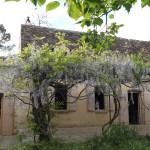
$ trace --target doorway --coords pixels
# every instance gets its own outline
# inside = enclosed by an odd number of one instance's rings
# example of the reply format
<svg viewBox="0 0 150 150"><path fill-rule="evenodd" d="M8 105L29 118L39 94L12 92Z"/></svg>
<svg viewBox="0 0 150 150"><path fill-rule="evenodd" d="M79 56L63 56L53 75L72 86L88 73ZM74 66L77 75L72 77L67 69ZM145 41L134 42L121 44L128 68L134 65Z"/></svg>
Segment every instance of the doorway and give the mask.
<svg viewBox="0 0 150 150"><path fill-rule="evenodd" d="M140 123L139 120L139 92L129 92L128 95L129 110L129 124L139 124Z"/></svg>
<svg viewBox="0 0 150 150"><path fill-rule="evenodd" d="M0 95L0 134L3 135L12 135L13 133L13 125L14 113L13 109L14 111L14 100L9 100L8 98L4 97L4 96L1 92Z"/></svg>
<svg viewBox="0 0 150 150"><path fill-rule="evenodd" d="M0 135L2 131L2 95L0 93Z"/></svg>

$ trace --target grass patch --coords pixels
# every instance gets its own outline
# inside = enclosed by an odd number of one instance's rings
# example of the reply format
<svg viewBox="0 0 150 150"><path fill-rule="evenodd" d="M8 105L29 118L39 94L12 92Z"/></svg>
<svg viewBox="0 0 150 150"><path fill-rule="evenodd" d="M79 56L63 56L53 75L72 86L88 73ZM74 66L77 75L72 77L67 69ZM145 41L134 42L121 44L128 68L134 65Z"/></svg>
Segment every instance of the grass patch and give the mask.
<svg viewBox="0 0 150 150"><path fill-rule="evenodd" d="M67 143L61 139L53 139L52 141L39 143L36 144L32 143L26 143L19 145L15 147L9 148L9 150L117 150L150 150L150 137L143 137L138 134L134 129L129 126L122 124L118 125L112 125L110 129L102 136L98 136L88 140L84 142L77 142Z"/></svg>

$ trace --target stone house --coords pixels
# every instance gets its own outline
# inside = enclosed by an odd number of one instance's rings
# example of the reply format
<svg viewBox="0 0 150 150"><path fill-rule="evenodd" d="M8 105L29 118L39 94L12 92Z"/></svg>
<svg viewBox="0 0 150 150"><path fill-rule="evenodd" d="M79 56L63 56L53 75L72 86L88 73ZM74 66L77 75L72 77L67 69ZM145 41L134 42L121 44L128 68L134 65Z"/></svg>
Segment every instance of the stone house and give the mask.
<svg viewBox="0 0 150 150"><path fill-rule="evenodd" d="M108 121L110 116L114 111L114 107L112 102L112 98L104 95L104 93L98 94L96 90L90 98L86 100L78 101L70 106L66 103L63 108L63 110L58 110L58 117L54 119L55 124L60 127L90 127L102 125ZM130 89L130 90L126 87L122 87L123 95L126 100L121 101L121 106L120 113L115 122L123 122L129 124L135 124L150 125L150 116L149 118L150 112L143 106L142 101L149 109L150 105L150 92L142 92L136 89ZM9 101L7 98L3 97L3 94L0 94L0 133L3 135L10 135L17 132L19 128L20 129L26 128L26 116L28 109L29 109L27 105L24 105L16 100ZM46 37L38 42L39 46L45 43L51 44L55 44L57 42L56 33L59 32L65 33L65 38L71 42L75 43L81 36L80 32L61 30L43 27L28 25L22 25L21 27L20 50L27 46L28 43L32 43L39 37ZM118 38L115 46L111 49L120 50L125 50L130 49L131 53L135 53L140 50L144 50L145 55L149 53L150 47L150 42L133 40L129 40L120 38ZM83 88L85 84L80 84L77 89L73 89L74 94L79 93ZM131 93L133 93L133 97L134 105L129 105L131 97ZM56 97L60 97L59 93L56 92ZM111 110L109 109L111 104Z"/></svg>

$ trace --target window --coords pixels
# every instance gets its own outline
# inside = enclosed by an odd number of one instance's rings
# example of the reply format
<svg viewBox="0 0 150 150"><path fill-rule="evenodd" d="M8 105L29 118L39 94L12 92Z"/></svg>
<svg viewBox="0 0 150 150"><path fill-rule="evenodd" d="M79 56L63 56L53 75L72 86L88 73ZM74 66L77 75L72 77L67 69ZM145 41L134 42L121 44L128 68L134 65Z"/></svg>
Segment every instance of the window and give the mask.
<svg viewBox="0 0 150 150"><path fill-rule="evenodd" d="M128 94L128 98L129 108L128 107L129 115L129 123L132 124L139 124L139 93L137 92L131 91L133 92L129 92Z"/></svg>
<svg viewBox="0 0 150 150"><path fill-rule="evenodd" d="M95 90L95 110L101 110L105 109L104 98L104 94L101 92L97 90Z"/></svg>
<svg viewBox="0 0 150 150"><path fill-rule="evenodd" d="M65 86L61 85L57 85L57 87L55 89L55 103L56 109L61 110L66 110L67 108L67 88Z"/></svg>
<svg viewBox="0 0 150 150"><path fill-rule="evenodd" d="M105 110L105 98L104 93L103 93L96 87L91 86L87 86L86 89L88 104L88 111L92 111Z"/></svg>

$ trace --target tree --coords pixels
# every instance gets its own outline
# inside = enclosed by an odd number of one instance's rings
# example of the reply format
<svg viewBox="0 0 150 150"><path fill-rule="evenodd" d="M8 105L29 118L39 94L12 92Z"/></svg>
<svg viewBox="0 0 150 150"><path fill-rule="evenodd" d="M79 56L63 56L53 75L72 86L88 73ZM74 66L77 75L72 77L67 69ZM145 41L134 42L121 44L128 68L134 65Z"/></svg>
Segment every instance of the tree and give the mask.
<svg viewBox="0 0 150 150"><path fill-rule="evenodd" d="M47 116L47 112L40 112L41 108L46 107L41 103L41 99L47 92L48 87L54 86L62 80L63 85L66 78L67 80L66 84L68 89L69 89L68 85L74 86L76 84L84 81L86 84L85 88L90 85L94 87L97 86L99 90L109 95L112 95L114 99L115 111L112 118L107 124L111 125L118 115L120 110L121 88L121 84L130 87L139 87L144 86L143 81L147 75L149 78L149 72L146 70L149 70L149 55L143 62L142 54L134 55L124 55L120 53L116 52L112 52L104 51L102 50L107 50L113 44L115 35L119 29L123 25L117 25L117 23L113 23L110 25L108 25L108 19L113 19L114 17L113 12L120 10L123 6L129 13L132 7L138 0L109 0L105 1L101 0L83 0L79 1L73 0L66 0L65 4L67 7L69 16L78 21L78 22L82 27L86 26L91 27L91 25L94 29L87 32L88 34L82 37L82 40L85 41L90 42L91 49L84 48L85 51L81 51L84 49L77 49L76 51L72 51L71 55L66 55L66 50L64 51L60 49L56 53L58 57L54 57L56 59L52 59L53 54L52 50L47 51L47 47L40 48L28 47L28 50L24 52L20 58L19 62L23 62L24 70L19 71L19 76L21 77L21 81L25 81L25 85L28 85L29 92L32 98L31 102L33 109L34 121L39 127L39 123L36 119L36 114L40 119L43 113ZM47 4L46 8L47 12L56 8L60 5L59 1L53 1ZM39 139L46 139L47 135L46 136L47 131L48 123L43 124L44 130L41 126ZM39 4L41 6L45 4L46 0L35 0L31 1L35 6ZM97 28L101 26L105 23L106 31L104 32L98 32ZM150 2L146 0L142 0L141 7L150 6ZM49 72L48 77L45 73L45 70ZM36 53L38 49L42 50ZM16 77L14 81L20 78ZM47 65L49 64L54 64L51 66ZM32 49L36 51L33 53ZM92 92L86 96L91 95ZM13 95L14 91L10 94ZM68 64L65 62L71 62ZM19 81L15 82L19 84ZM78 57L75 55L78 54ZM44 93L43 95L41 91ZM31 83L33 84L26 84Z"/></svg>
<svg viewBox="0 0 150 150"><path fill-rule="evenodd" d="M34 124L34 131L39 137L39 141L47 140L51 139L52 135L52 119L54 116L54 110L57 106L53 100L55 93L54 88L61 87L66 88L67 94L68 97L72 97L74 99L69 103L73 103L77 100L78 96L72 95L71 89L78 83L85 79L80 76L85 76L83 70L82 73L79 70L83 69L82 65L85 64L84 59L83 52L87 50L78 51L80 50L74 50L69 54L68 47L68 41L64 41L61 37L58 38L62 40L54 47L50 47L46 44L41 47L31 45L25 48L22 53L17 56L13 56L9 59L8 63L4 63L5 67L1 67L2 71L1 72L1 76L6 76L6 72L7 72L7 76L6 80L4 79L0 80L1 85L1 89L5 96L15 97L20 100L26 104L31 105L32 108L31 113L31 117ZM10 75L8 72L12 71L6 71L7 69L10 70L11 68L14 69ZM77 72L74 71L77 70Z"/></svg>
<svg viewBox="0 0 150 150"><path fill-rule="evenodd" d="M48 23L48 19L47 15L43 14L34 14L33 16L34 22L33 20L35 26L36 25L41 26L45 26L49 27L50 25L49 21Z"/></svg>
<svg viewBox="0 0 150 150"><path fill-rule="evenodd" d="M103 126L111 125L118 115L120 108L120 101L122 98L122 91L121 84L130 87L139 87L144 86L143 82L142 82L145 77L149 76L149 56L145 57L145 62L142 58L142 54L136 55L128 55L122 54L118 52L113 52L109 51L101 52L99 55L86 44L77 44L75 48L69 51L69 41L64 40L62 36L58 36L59 41L54 47L50 47L46 44L41 47L36 46L36 43L27 47L23 50L21 54L12 56L6 61L1 64L1 79L0 77L1 90L5 96L14 97L22 102L31 106L31 111L30 118L31 122L32 120L34 133L38 135L40 142L44 140L50 140L52 137L52 131L53 127L52 120L55 114L54 109L57 109L57 107L62 108L62 104L59 102L58 106L54 100L55 93L55 89L62 91L62 88L65 88L67 92L67 96L73 99L70 101L64 101L71 104L80 99L88 99L95 89L93 88L96 87L101 92L113 96L114 100L115 107L115 111L110 121ZM71 91L72 87L77 87L79 83L84 83L84 87L79 94L74 95ZM89 91L89 87L94 87L91 89ZM86 90L86 94L82 94L85 92ZM5 75L5 79L3 78Z"/></svg>
<svg viewBox="0 0 150 150"><path fill-rule="evenodd" d="M10 37L10 33L6 33L6 30L2 24L0 24L0 49L4 49L2 50L10 48L9 46L5 46L4 44L10 41L11 35Z"/></svg>
<svg viewBox="0 0 150 150"><path fill-rule="evenodd" d="M50 19L47 13L41 9L39 8L37 8L34 12L32 16L30 17L31 19L31 23L38 26L43 26L50 27L51 23L50 25Z"/></svg>

